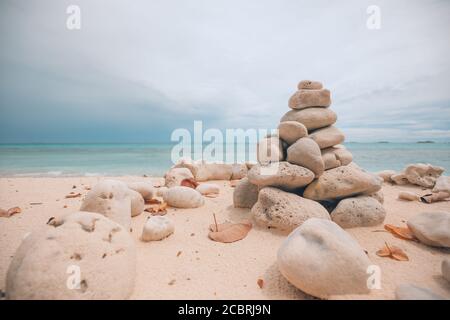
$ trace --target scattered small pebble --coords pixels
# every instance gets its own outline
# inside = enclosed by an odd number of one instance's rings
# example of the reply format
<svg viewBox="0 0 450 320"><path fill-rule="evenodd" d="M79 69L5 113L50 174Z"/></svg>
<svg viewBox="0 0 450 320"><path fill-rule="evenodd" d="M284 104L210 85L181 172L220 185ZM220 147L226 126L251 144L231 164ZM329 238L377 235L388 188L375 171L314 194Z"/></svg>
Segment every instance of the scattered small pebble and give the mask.
<svg viewBox="0 0 450 320"><path fill-rule="evenodd" d="M172 280L168 283L169 286L170 284L170 286L175 284L176 280L174 279Z"/></svg>
<svg viewBox="0 0 450 320"><path fill-rule="evenodd" d="M176 256L179 257L182 253L182 251L178 251Z"/></svg>

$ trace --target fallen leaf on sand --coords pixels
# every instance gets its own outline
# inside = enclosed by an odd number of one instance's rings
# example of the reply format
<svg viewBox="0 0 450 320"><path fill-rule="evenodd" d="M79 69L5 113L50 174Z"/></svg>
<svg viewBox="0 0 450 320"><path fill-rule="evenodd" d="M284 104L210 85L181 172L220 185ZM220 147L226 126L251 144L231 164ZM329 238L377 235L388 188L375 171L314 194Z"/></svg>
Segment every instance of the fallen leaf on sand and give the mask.
<svg viewBox="0 0 450 320"><path fill-rule="evenodd" d="M211 224L210 227L209 238L215 241L225 243L229 243L237 241L245 238L252 227L252 223L248 221L245 221L240 223L233 223L227 222L219 224Z"/></svg>
<svg viewBox="0 0 450 320"><path fill-rule="evenodd" d="M146 208L144 211L151 213L153 215L165 215L167 212L167 206L168 206L166 202L163 202L159 204L158 205Z"/></svg>
<svg viewBox="0 0 450 320"><path fill-rule="evenodd" d="M9 209L8 210L0 209L0 217L6 217L8 218L15 214L21 213L21 209L18 207L13 207Z"/></svg>
<svg viewBox="0 0 450 320"><path fill-rule="evenodd" d="M182 251L178 251L176 256L179 257L181 255Z"/></svg>
<svg viewBox="0 0 450 320"><path fill-rule="evenodd" d="M189 187L195 189L198 185L198 184L196 180L191 178L187 178L187 179L182 180L180 184L182 186Z"/></svg>
<svg viewBox="0 0 450 320"><path fill-rule="evenodd" d="M262 289L264 285L264 280L260 278L257 280L257 282L258 286Z"/></svg>
<svg viewBox="0 0 450 320"><path fill-rule="evenodd" d="M387 224L384 227L384 228L395 236L405 240L416 240L416 238L408 227L398 227L393 225Z"/></svg>
<svg viewBox="0 0 450 320"><path fill-rule="evenodd" d="M377 251L376 254L381 257L389 257L396 260L401 261L409 261L409 258L403 250L395 246L390 246L386 243L385 242L385 247L380 250Z"/></svg>
<svg viewBox="0 0 450 320"><path fill-rule="evenodd" d="M147 199L146 201L145 199L145 204L161 204L161 201L157 199Z"/></svg>
<svg viewBox="0 0 450 320"><path fill-rule="evenodd" d="M65 198L76 198L81 196L81 193L70 193L70 194L65 196Z"/></svg>
<svg viewBox="0 0 450 320"><path fill-rule="evenodd" d="M231 180L230 183L230 187L235 188L233 187L237 187L236 186L239 181L240 180Z"/></svg>

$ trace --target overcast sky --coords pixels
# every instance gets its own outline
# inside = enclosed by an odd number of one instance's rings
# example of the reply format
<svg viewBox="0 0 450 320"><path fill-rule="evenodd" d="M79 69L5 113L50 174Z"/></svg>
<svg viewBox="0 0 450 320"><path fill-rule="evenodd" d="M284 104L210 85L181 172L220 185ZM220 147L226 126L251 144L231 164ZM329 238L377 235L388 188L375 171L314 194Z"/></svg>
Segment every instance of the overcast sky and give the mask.
<svg viewBox="0 0 450 320"><path fill-rule="evenodd" d="M348 141L412 141L429 139L450 141L450 1L396 0L379 1L223 0L135 0L131 1L95 0L0 0L0 142L166 142L175 128L192 128L194 120L203 120L206 128L274 128L283 114L288 110L287 101L295 91L297 82L302 79L321 80L332 92L333 108L338 114L338 127L345 131ZM73 3L81 8L81 30L67 30L66 25L66 8ZM369 5L378 5L381 10L381 30L369 30L366 25L368 17L366 10Z"/></svg>

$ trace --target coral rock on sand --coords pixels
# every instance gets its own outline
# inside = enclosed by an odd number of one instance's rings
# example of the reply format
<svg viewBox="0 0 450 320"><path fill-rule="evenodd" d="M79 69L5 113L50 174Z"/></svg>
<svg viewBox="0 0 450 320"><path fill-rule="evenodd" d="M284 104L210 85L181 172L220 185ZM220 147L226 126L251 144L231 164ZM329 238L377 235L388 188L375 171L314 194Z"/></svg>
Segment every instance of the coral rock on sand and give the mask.
<svg viewBox="0 0 450 320"><path fill-rule="evenodd" d="M308 219L313 217L330 220L329 212L321 205L317 202L306 199L294 194L270 187L267 187L260 190L257 203L252 207L252 213L254 218L257 223L264 226L277 228L283 230L291 231L303 223Z"/></svg>
<svg viewBox="0 0 450 320"><path fill-rule="evenodd" d="M288 105L291 109L303 109L311 107L329 107L331 104L331 97L329 89L311 89L303 90L305 89L300 89L291 96L289 100Z"/></svg>
<svg viewBox="0 0 450 320"><path fill-rule="evenodd" d="M444 168L436 166L433 166L429 164L424 164L418 163L420 164L413 164L408 166L404 171L407 180L412 184L418 185L423 187L430 188L434 187L437 179L443 172Z"/></svg>
<svg viewBox="0 0 450 320"><path fill-rule="evenodd" d="M313 90L318 90L323 88L323 84L321 82L317 81L305 80L303 80L298 83L297 87L300 91L302 89Z"/></svg>
<svg viewBox="0 0 450 320"><path fill-rule="evenodd" d="M248 178L242 178L237 184L234 190L233 197L233 201L234 207L239 208L252 208L257 201L259 188L255 185L249 182Z"/></svg>
<svg viewBox="0 0 450 320"><path fill-rule="evenodd" d="M141 237L141 241L156 241L161 240L171 235L174 231L174 225L172 221L168 217L164 216L150 216L147 220L143 228L143 231Z"/></svg>
<svg viewBox="0 0 450 320"><path fill-rule="evenodd" d="M278 127L279 133L280 138L284 141L289 144L289 145L294 143L299 139L308 135L308 132L305 126L299 122L295 121L284 121L286 122L281 122Z"/></svg>
<svg viewBox="0 0 450 320"><path fill-rule="evenodd" d="M187 168L171 168L165 175L165 186L169 188L176 186L180 186L181 182L185 179L194 179L194 177L191 171Z"/></svg>
<svg viewBox="0 0 450 320"><path fill-rule="evenodd" d="M253 167L248 174L248 179L251 183L260 187L269 186L279 187L283 189L293 189L305 186L314 180L314 173L308 169L288 162L283 161L283 162L274 163L267 165L258 165Z"/></svg>
<svg viewBox="0 0 450 320"><path fill-rule="evenodd" d="M337 119L337 114L329 108L313 107L305 109L297 110L293 110L289 111L281 118L280 122L291 121L296 121L302 123L307 129L309 131L329 126L335 123Z"/></svg>
<svg viewBox="0 0 450 320"><path fill-rule="evenodd" d="M287 162L298 165L306 168L310 170L314 173L316 177L320 176L324 172L324 168L325 168L320 149L316 142L309 138L305 137L300 139L289 147L287 150Z"/></svg>
<svg viewBox="0 0 450 320"><path fill-rule="evenodd" d="M412 192L404 191L403 191L398 194L398 199L409 201L419 201L420 199L418 195Z"/></svg>
<svg viewBox="0 0 450 320"><path fill-rule="evenodd" d="M450 247L450 212L425 212L415 216L408 220L407 225L411 230L414 235L418 238L420 242L431 246L442 247Z"/></svg>
<svg viewBox="0 0 450 320"><path fill-rule="evenodd" d="M148 200L153 199L156 195L156 189L151 182L132 182L127 184L129 189L131 189L139 193L140 193L144 200Z"/></svg>
<svg viewBox="0 0 450 320"><path fill-rule="evenodd" d="M380 190L376 192L368 195L368 196L373 198L377 200L379 203L383 204L384 202L384 194L383 194L382 190Z"/></svg>
<svg viewBox="0 0 450 320"><path fill-rule="evenodd" d="M192 159L186 159L182 158L171 168L186 168L190 170L195 180L199 181L218 180L230 180L234 172L235 172L232 164L229 164L217 162L208 162L199 160L194 162Z"/></svg>
<svg viewBox="0 0 450 320"><path fill-rule="evenodd" d="M381 189L381 179L374 175L350 165L347 165L325 171L320 177L312 182L306 189L303 195L306 198L316 200L329 200L349 197L363 194L367 195L375 193Z"/></svg>
<svg viewBox="0 0 450 320"><path fill-rule="evenodd" d="M398 185L404 185L409 184L409 182L404 173L402 172L394 174L389 178Z"/></svg>
<svg viewBox="0 0 450 320"><path fill-rule="evenodd" d="M361 246L345 231L332 221L321 219L311 218L293 231L283 243L278 252L278 267L282 275L292 284L302 291L319 298L327 298L331 295L360 294L369 292L367 284L368 275L367 269L371 263Z"/></svg>
<svg viewBox="0 0 450 320"><path fill-rule="evenodd" d="M343 228L364 227L379 225L385 220L386 212L380 202L369 196L358 196L360 197L348 198L340 201L336 208L331 212L331 219L336 223Z"/></svg>
<svg viewBox="0 0 450 320"><path fill-rule="evenodd" d="M426 288L422 288L411 284L402 284L397 287L395 291L395 295L397 300L444 300L444 298L436 294L430 290Z"/></svg>
<svg viewBox="0 0 450 320"><path fill-rule="evenodd" d="M131 200L128 186L123 182L115 180L103 180L94 186L88 193L82 203L80 211L95 212L101 214L120 224L128 230L129 230L131 222Z"/></svg>
<svg viewBox="0 0 450 320"><path fill-rule="evenodd" d="M16 252L8 270L6 282L6 293L8 299L44 299L48 300L71 299L127 299L133 292L136 269L136 257L134 241L129 234L127 229L100 214L85 212L76 212L52 220L26 237ZM80 272L78 282L76 272Z"/></svg>
<svg viewBox="0 0 450 320"><path fill-rule="evenodd" d="M327 170L351 163L353 159L352 155L344 146L340 145L336 145L331 147L321 150L322 158L324 162L325 170Z"/></svg>
<svg viewBox="0 0 450 320"><path fill-rule="evenodd" d="M248 170L247 165L243 163L244 164L233 164L231 165L232 171L231 180L238 180L243 178L247 176Z"/></svg>
<svg viewBox="0 0 450 320"><path fill-rule="evenodd" d="M131 200L131 215L132 217L136 216L140 214L144 211L145 203L144 199L141 194L129 188L128 193Z"/></svg>
<svg viewBox="0 0 450 320"><path fill-rule="evenodd" d="M332 126L324 128L320 129L319 129L313 132L308 136L313 140L319 145L320 149L323 149L331 147L335 145L341 144L345 139L345 137L341 130L333 126Z"/></svg>
<svg viewBox="0 0 450 320"><path fill-rule="evenodd" d="M450 258L442 261L441 268L442 274L445 279L450 282Z"/></svg>
<svg viewBox="0 0 450 320"><path fill-rule="evenodd" d="M170 206L178 208L195 208L203 206L204 202L203 196L196 190L189 187L180 186L176 186L168 189L163 195L163 200Z"/></svg>
<svg viewBox="0 0 450 320"><path fill-rule="evenodd" d="M220 188L218 185L210 183L200 183L196 188L197 191L203 195L215 194L219 194L220 192Z"/></svg>
<svg viewBox="0 0 450 320"><path fill-rule="evenodd" d="M166 187L159 187L161 188L157 188L156 191L156 196L161 197L165 196L164 195L168 190L168 188Z"/></svg>
<svg viewBox="0 0 450 320"><path fill-rule="evenodd" d="M394 175L396 175L396 172L393 170L385 170L381 171L376 173L376 174L383 179L384 182L392 182L394 181L390 178Z"/></svg>
<svg viewBox="0 0 450 320"><path fill-rule="evenodd" d="M271 137L267 137L262 139L258 142L257 149L257 158L259 163L266 164L268 163L282 161L284 157L282 145L281 140L277 137L273 136Z"/></svg>
<svg viewBox="0 0 450 320"><path fill-rule="evenodd" d="M448 176L439 176L441 177L437 178L436 182L432 191L433 192L435 193L444 192L450 193L450 177Z"/></svg>

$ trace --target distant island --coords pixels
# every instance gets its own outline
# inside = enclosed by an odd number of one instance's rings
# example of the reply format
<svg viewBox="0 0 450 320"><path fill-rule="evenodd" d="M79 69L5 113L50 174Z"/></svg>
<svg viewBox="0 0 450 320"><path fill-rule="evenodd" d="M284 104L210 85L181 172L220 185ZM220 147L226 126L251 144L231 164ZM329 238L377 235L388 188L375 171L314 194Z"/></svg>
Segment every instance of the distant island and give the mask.
<svg viewBox="0 0 450 320"><path fill-rule="evenodd" d="M425 140L427 141L418 141L415 143L422 143L426 144L427 143L436 143L433 141Z"/></svg>

